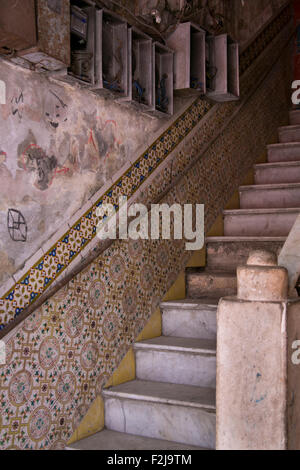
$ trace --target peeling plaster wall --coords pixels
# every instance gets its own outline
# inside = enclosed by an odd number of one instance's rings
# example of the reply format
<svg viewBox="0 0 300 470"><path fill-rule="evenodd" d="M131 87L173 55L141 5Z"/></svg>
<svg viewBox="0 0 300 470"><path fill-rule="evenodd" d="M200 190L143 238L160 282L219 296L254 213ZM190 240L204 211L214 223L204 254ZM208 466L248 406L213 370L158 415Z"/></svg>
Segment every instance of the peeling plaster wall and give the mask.
<svg viewBox="0 0 300 470"><path fill-rule="evenodd" d="M161 121L154 119L84 90L54 81L36 73L18 68L1 60L0 65L0 253L0 284L17 271L28 258L67 220L129 160L137 157L138 148L143 149L151 136L161 125Z"/></svg>

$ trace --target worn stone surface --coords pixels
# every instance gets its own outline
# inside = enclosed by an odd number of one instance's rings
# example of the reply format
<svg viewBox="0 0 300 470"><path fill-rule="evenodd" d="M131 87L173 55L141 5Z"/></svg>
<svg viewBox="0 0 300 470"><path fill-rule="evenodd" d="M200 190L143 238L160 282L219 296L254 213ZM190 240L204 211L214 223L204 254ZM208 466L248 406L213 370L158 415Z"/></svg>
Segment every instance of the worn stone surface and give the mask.
<svg viewBox="0 0 300 470"><path fill-rule="evenodd" d="M235 273L227 272L211 272L207 271L201 272L195 272L188 270L186 280L187 278L187 294L188 298L195 299L199 299L205 297L219 298L223 296L236 294L236 277Z"/></svg>
<svg viewBox="0 0 300 470"><path fill-rule="evenodd" d="M283 302L251 302L241 301L235 298L221 299L218 310L217 357L217 449L236 450L286 450L286 395L287 391L286 370L286 314L287 304Z"/></svg>
<svg viewBox="0 0 300 470"><path fill-rule="evenodd" d="M233 238L217 237L215 238L208 238L206 247L207 261L207 266L210 270L215 269L235 272L237 266L246 264L250 252L257 249L270 250L278 254L284 244L285 238L280 239L280 238L247 238L237 237Z"/></svg>

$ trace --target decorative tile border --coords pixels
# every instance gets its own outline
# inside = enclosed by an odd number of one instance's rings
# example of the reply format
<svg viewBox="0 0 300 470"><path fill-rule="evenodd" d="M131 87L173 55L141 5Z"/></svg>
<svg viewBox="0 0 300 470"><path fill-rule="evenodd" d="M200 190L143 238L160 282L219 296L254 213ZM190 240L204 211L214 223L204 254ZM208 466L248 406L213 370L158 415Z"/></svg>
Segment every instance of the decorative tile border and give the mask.
<svg viewBox="0 0 300 470"><path fill-rule="evenodd" d="M113 204L117 211L119 195L125 195L129 200L135 193L176 148L190 133L211 109L214 106L198 97L194 102L129 168L77 222L42 256L0 300L0 330L4 329L7 324L22 313L24 309L35 302L46 290L70 265L96 235L96 227L100 220L96 215L97 208L106 203ZM243 74L291 19L291 11L288 5L279 15L240 56L240 73Z"/></svg>

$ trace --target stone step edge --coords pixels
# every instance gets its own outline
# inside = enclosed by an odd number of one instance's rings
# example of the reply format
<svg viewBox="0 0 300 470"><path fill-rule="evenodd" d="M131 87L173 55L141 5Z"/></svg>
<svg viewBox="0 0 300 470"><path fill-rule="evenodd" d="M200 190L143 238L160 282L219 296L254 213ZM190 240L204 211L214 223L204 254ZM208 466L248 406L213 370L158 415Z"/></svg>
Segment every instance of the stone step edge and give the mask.
<svg viewBox="0 0 300 470"><path fill-rule="evenodd" d="M163 404L193 408L202 409L208 412L215 413L216 411L216 406L201 403L185 401L185 400L158 397L149 395L131 393L129 392L114 391L113 388L102 390L102 396L105 398L117 398L131 400L146 402ZM216 393L216 389L210 389L212 393ZM196 389L201 389L201 387L192 386ZM174 387L178 384L172 384ZM157 381L156 384L160 384Z"/></svg>
<svg viewBox="0 0 300 470"><path fill-rule="evenodd" d="M163 439L160 439L122 432L114 431L108 429L105 426L102 430L84 438L76 442L70 446L66 446L64 450L82 450L80 447L80 441L90 441L92 437L93 441L97 435L99 441L108 439L113 442L115 437L124 440L125 442L129 440L135 439L139 440L139 448L141 440L142 441L150 443L157 447L155 443L157 443L161 449L163 447L167 450L173 450L174 446L180 447L182 445L182 450L210 450L212 449L186 445L188 444L183 444L172 441L168 441ZM116 452L121 449L116 448ZM146 447L150 449L150 445ZM109 436L106 435L109 434Z"/></svg>
<svg viewBox="0 0 300 470"><path fill-rule="evenodd" d="M160 345L151 343L147 343L147 340L142 342L138 342L133 345L134 350L139 351L149 351L166 352L170 352L188 354L213 357L216 356L216 348L200 348L190 347L166 345ZM183 338L188 341L189 338Z"/></svg>
<svg viewBox="0 0 300 470"><path fill-rule="evenodd" d="M241 237L235 236L229 237L231 236L224 237L226 236L221 236L219 237L206 237L205 242L206 244L213 243L229 243L250 242L282 242L284 243L286 241L287 237Z"/></svg>
<svg viewBox="0 0 300 470"><path fill-rule="evenodd" d="M285 162L277 162L267 163L255 164L254 167L255 170L265 169L274 168L281 168L292 167L296 167L300 166L300 161L287 161Z"/></svg>
<svg viewBox="0 0 300 470"><path fill-rule="evenodd" d="M261 184L240 186L239 188L239 192L250 191L258 191L263 190L267 191L272 190L291 189L296 188L296 189L300 189L300 183L276 183L274 184Z"/></svg>
<svg viewBox="0 0 300 470"><path fill-rule="evenodd" d="M283 132L287 130L299 130L300 132L300 125L298 124L294 125L288 125L279 127L278 130L279 132Z"/></svg>
<svg viewBox="0 0 300 470"><path fill-rule="evenodd" d="M206 300L201 300L197 301L197 299L190 299L190 302L185 301L185 302L180 303L180 301L172 301L164 302L160 303L160 307L162 310L175 309L190 310L194 310L198 311L205 309L205 310L210 309L216 311L218 306L217 303L213 302L214 299L210 299L210 301Z"/></svg>
<svg viewBox="0 0 300 470"><path fill-rule="evenodd" d="M286 208L254 209L243 209L225 210L223 211L223 215L254 215L273 214L277 214L281 213L285 214L292 213L300 213L300 207L298 208Z"/></svg>
<svg viewBox="0 0 300 470"><path fill-rule="evenodd" d="M288 142L286 143L279 143L271 144L267 145L267 149L271 149L269 150L276 149L285 148L300 147L300 142Z"/></svg>

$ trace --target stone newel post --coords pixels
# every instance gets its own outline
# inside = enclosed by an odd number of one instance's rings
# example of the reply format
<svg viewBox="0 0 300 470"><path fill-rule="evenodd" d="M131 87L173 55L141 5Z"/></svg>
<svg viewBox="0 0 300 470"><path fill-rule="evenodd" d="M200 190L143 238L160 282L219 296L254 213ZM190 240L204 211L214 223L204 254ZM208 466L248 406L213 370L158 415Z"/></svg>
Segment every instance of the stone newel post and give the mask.
<svg viewBox="0 0 300 470"><path fill-rule="evenodd" d="M300 338L300 302L296 299L287 301L288 285L288 274L286 269L277 266L277 257L273 253L258 251L250 254L247 265L238 268L237 273L238 292L236 297L221 299L218 309L217 358L217 449L286 449L290 447L296 448L300 446L300 433L297 425L300 421L298 398L300 386L300 366L293 365L291 359L293 352L291 343ZM291 337L289 345L287 336Z"/></svg>

